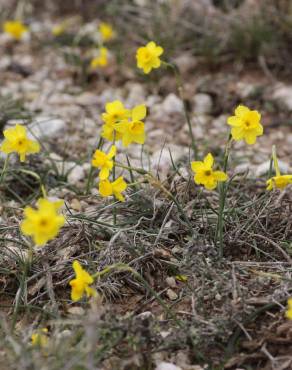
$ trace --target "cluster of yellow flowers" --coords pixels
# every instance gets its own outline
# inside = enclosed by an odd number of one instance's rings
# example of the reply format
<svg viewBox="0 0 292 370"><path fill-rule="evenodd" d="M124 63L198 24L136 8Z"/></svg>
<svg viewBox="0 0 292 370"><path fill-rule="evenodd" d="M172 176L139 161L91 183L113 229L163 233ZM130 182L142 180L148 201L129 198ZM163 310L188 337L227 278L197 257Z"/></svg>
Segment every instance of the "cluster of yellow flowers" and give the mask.
<svg viewBox="0 0 292 370"><path fill-rule="evenodd" d="M112 143L107 152L97 149L93 154L91 165L99 170L99 192L102 197L113 196L120 201L125 201L123 193L128 185L122 176L115 178L115 171L117 150L116 143L120 141L123 146L127 147L133 143L143 145L146 137L144 120L147 113L146 106L142 104L128 110L120 100L106 103L105 112L101 114L103 123L101 137ZM26 207L24 211L24 219L20 225L22 233L32 238L35 245L40 246L55 238L65 223L65 218L60 211L64 201L52 201L44 197L37 200L37 209ZM230 138L227 145L234 141L244 140L249 146L255 144L258 137L264 134L260 113L240 104L235 110L234 115L228 118L227 123L231 127ZM21 162L25 161L27 155L40 152L39 142L29 139L25 126L18 125L4 131L4 140L0 148L8 156L14 152L18 154ZM214 190L219 182L227 182L226 164L223 171L214 169L214 156L209 152L202 161L191 161L191 168L194 173L194 183L202 185L208 190ZM95 275L90 275L76 259L72 264L76 277L69 282L71 289L71 300L78 301L85 295L89 297L94 297L98 294L95 289L91 287L95 279ZM152 41L142 47L138 48L136 55L137 65L146 74L150 73L152 69L158 69L164 62L160 58L164 51L162 47ZM107 56L108 50L103 46L103 42L107 42L114 38L115 32L108 23L100 23L99 30L102 41L99 50L99 55L91 61L91 67L94 68L107 65ZM278 164L275 149L273 149L273 161L276 175L267 181L267 191L275 188L284 189L287 185L292 183L292 174L281 175ZM4 23L4 30L19 41L28 29L19 21ZM31 336L32 343L44 346L47 342L47 328ZM288 309L286 316L292 320L292 297L288 302ZM66 25L61 25L52 32L59 36L64 30ZM112 181L108 180L112 172Z"/></svg>
<svg viewBox="0 0 292 370"><path fill-rule="evenodd" d="M24 235L31 236L36 246L44 245L46 242L56 237L60 228L65 224L65 217L59 214L59 210L63 204L63 201L51 201L41 197L37 202L38 210L35 210L30 207L26 207L24 210L24 214L25 218L20 227ZM8 155L14 152L18 154L21 162L25 161L27 155L40 152L40 146L38 142L28 138L27 132L24 126L17 124L16 126L3 131L5 139L0 147L0 150Z"/></svg>
<svg viewBox="0 0 292 370"><path fill-rule="evenodd" d="M90 64L90 69L94 70L100 67L106 67L108 64L109 51L107 47L104 46L104 43L108 42L114 39L116 35L116 32L110 24L106 22L100 22L98 29L99 40L98 44L99 44L97 49L95 52L95 56L91 59ZM52 34L56 37L58 37L65 33L67 29L70 24L70 20L66 20L61 23L55 25L52 29Z"/></svg>
<svg viewBox="0 0 292 370"><path fill-rule="evenodd" d="M247 144L251 145L255 143L257 137L263 134L263 127L260 122L261 116L259 112L255 110L250 110L247 106L239 105L235 110L235 115L228 118L227 122L231 127L231 138L236 141L244 140ZM191 165L192 169L195 173L194 179L195 183L204 185L206 189L211 190L216 187L218 182L225 182L228 178L227 174L221 171L213 171L212 168L215 161L210 153L205 157L204 162L192 162Z"/></svg>
<svg viewBox="0 0 292 370"><path fill-rule="evenodd" d="M110 24L105 22L101 22L98 29L101 37L101 39L99 47L97 51L97 55L92 59L90 63L90 68L95 69L99 67L106 67L108 63L108 55L109 53L108 48L104 47L104 43L112 40L115 38L116 34L114 30Z"/></svg>
<svg viewBox="0 0 292 370"><path fill-rule="evenodd" d="M140 105L133 108L132 110L126 109L121 101L116 100L112 102L107 103L105 107L105 111L102 115L102 119L104 123L102 127L101 137L114 143L121 140L123 146L128 147L131 143L144 144L145 140L145 126L143 120L146 116L146 109L145 105ZM127 184L121 176L112 182L108 180L110 173L114 166L114 159L118 150L115 145L112 145L108 153L106 153L98 149L94 152L92 160L92 166L100 170L99 175L99 192L104 198L113 195L119 200L124 201L125 200L122 192L126 190Z"/></svg>

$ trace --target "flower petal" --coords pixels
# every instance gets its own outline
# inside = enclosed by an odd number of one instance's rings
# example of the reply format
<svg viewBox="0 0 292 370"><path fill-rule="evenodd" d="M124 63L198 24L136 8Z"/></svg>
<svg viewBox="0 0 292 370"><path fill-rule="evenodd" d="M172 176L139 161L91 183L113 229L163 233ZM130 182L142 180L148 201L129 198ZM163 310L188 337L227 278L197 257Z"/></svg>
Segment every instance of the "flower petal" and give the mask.
<svg viewBox="0 0 292 370"><path fill-rule="evenodd" d="M214 159L211 153L209 153L205 156L204 161L204 165L208 167L208 168L212 168L214 163Z"/></svg>
<svg viewBox="0 0 292 370"><path fill-rule="evenodd" d="M222 171L214 171L213 174L214 178L218 181L226 181L228 178L227 174Z"/></svg>
<svg viewBox="0 0 292 370"><path fill-rule="evenodd" d="M196 172L204 168L204 163L201 161L195 161L191 162L191 167L193 172Z"/></svg>
<svg viewBox="0 0 292 370"><path fill-rule="evenodd" d="M142 105L139 105L133 108L132 113L132 120L135 121L139 121L145 118L147 112L146 107L143 103Z"/></svg>
<svg viewBox="0 0 292 370"><path fill-rule="evenodd" d="M239 105L235 110L235 114L236 116L241 117L250 112L249 108L243 105Z"/></svg>
<svg viewBox="0 0 292 370"><path fill-rule="evenodd" d="M117 149L115 145L112 145L107 155L108 158L111 159L116 155Z"/></svg>

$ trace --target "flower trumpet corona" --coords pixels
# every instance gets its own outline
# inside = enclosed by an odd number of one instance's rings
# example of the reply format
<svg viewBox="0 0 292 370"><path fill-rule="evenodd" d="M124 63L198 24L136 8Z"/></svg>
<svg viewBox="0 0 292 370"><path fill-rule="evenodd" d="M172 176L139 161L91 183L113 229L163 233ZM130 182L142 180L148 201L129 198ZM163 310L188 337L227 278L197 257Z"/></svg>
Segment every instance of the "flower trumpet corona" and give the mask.
<svg viewBox="0 0 292 370"><path fill-rule="evenodd" d="M26 129L24 126L17 124L16 126L8 129L3 132L5 139L2 144L0 148L1 151L7 154L14 152L18 153L20 158L21 162L25 161L26 155L36 153L40 151L40 146L38 142L28 139Z"/></svg>
<svg viewBox="0 0 292 370"><path fill-rule="evenodd" d="M153 69L159 68L161 64L160 56L162 55L164 51L162 47L158 46L155 42L151 41L145 46L138 48L136 53L137 67L141 69L143 69L144 73L147 74Z"/></svg>
<svg viewBox="0 0 292 370"><path fill-rule="evenodd" d="M63 215L59 214L59 209L63 204L63 200L57 201L50 201L44 198L40 198L37 203L38 209L34 209L30 207L26 207L24 210L25 219L22 222L20 226L22 233L25 235L31 236L37 246L42 246L48 241L56 237L59 232L60 228L64 225L65 219Z"/></svg>
<svg viewBox="0 0 292 370"><path fill-rule="evenodd" d="M218 182L225 182L228 178L227 174L222 171L214 171L213 168L214 162L214 158L210 152L204 159L203 161L197 161L191 162L191 167L194 173L195 173L194 180L196 184L203 185L207 190L212 190L216 188Z"/></svg>
<svg viewBox="0 0 292 370"><path fill-rule="evenodd" d="M101 195L101 196L106 197L113 195L121 202L125 201L124 197L121 193L127 189L127 184L124 180L123 177L119 176L115 181L111 182L107 179L99 182L99 191Z"/></svg>
<svg viewBox="0 0 292 370"><path fill-rule="evenodd" d="M267 180L266 185L267 183L267 190L270 190L278 188L278 189L283 190L288 184L292 184L292 174L281 175L280 171L277 157L276 153L276 149L273 145L272 152L272 157L276 174L276 176L274 176Z"/></svg>
<svg viewBox="0 0 292 370"><path fill-rule="evenodd" d="M92 162L92 166L98 168L100 168L100 172L99 174L100 180L106 180L109 176L110 170L112 170L114 162L113 161L114 156L115 158L116 152L116 146L113 145L107 154L100 150L96 150L93 156Z"/></svg>
<svg viewBox="0 0 292 370"><path fill-rule="evenodd" d="M244 140L247 144L251 145L255 143L257 137L263 135L263 127L260 122L261 116L259 112L255 110L250 110L247 106L239 105L235 110L235 115L228 118L227 122L231 127L231 132L232 138L236 141Z"/></svg>
<svg viewBox="0 0 292 370"><path fill-rule="evenodd" d="M134 107L131 113L131 120L126 122L122 122L115 125L117 132L121 133L122 137L122 144L126 147L133 142L140 144L144 144L145 140L145 128L142 119L144 119L146 115L146 109L145 105L141 105Z"/></svg>
<svg viewBox="0 0 292 370"><path fill-rule="evenodd" d="M76 276L74 280L73 278L69 283L71 287L71 299L74 301L79 301L83 296L85 293L87 297L96 296L97 294L96 290L90 286L94 281L93 277L85 270L82 267L77 260L75 260L72 265Z"/></svg>

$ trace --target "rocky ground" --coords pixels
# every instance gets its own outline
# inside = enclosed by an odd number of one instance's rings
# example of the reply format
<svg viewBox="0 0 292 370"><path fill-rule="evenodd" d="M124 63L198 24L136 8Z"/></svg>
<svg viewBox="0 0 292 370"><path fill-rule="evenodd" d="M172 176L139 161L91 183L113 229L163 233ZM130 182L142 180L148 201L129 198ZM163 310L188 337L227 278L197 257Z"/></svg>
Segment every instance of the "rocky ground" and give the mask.
<svg viewBox="0 0 292 370"><path fill-rule="evenodd" d="M53 44L47 35L52 23L31 22L38 37L11 47L3 35L0 39L1 62L0 123L2 130L18 122L27 125L31 134L39 139L43 147L41 159L32 158L29 165L46 178L49 195L65 199L69 222L59 238L39 253L26 283L25 294L20 289L20 266L26 253L13 240L21 240L17 231L22 209L38 192L36 184L29 178L12 176L1 190L0 223L5 252L1 258L1 306L16 328L16 338L4 321L1 330L9 343L7 351L0 350L1 367L11 363L11 368L72 369L126 369L188 370L213 369L290 369L292 365L291 350L291 326L283 316L287 297L291 292L291 187L280 194L264 195L264 183L270 167L271 146L276 144L281 171L292 173L292 83L281 81L269 71L261 67L226 64L210 72L201 60L187 52L179 52L172 58L181 70L193 131L201 157L210 151L221 157L229 130L226 120L240 102L261 112L265 133L253 147L237 142L231 155L230 174L242 176L229 196L230 213L225 237L226 251L224 261L218 261L211 235L215 215L212 210L217 207L217 195L198 191L190 176L190 140L182 103L171 71L162 68L147 79L135 70L135 45L128 49L127 63L118 64L113 51L109 66L100 72L83 75L78 66L70 64L65 56L83 52L75 47ZM147 186L135 194L130 194L126 204L118 206L121 229L104 228L95 222L109 222L111 206L102 204L94 185L89 195L84 195L92 152L98 142L102 123L101 116L106 102L121 99L127 108L144 102L148 110L146 121L147 138L143 151L133 144L127 151L132 166L150 169L179 197L199 234L197 241L192 240L172 202L160 192ZM126 274L118 274L98 283L98 289L104 297L103 302L88 308L86 304L72 305L69 300L70 263L76 257L97 269L122 260L138 270L177 317L171 317L139 282ZM32 328L41 323L49 326L55 342L45 356L34 354L26 343ZM125 150L121 146L118 160L124 161ZM179 169L180 177L174 170L174 164ZM96 350L94 359L89 354ZM11 165L18 169L19 162Z"/></svg>

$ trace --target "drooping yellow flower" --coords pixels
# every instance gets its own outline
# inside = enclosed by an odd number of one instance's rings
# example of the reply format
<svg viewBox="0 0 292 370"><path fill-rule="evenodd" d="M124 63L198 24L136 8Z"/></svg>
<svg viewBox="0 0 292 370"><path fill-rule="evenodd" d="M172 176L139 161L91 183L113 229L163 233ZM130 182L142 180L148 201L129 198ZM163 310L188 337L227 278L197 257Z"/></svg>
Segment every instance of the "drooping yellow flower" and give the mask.
<svg viewBox="0 0 292 370"><path fill-rule="evenodd" d="M281 190L283 190L288 184L292 184L292 174L281 175L277 157L276 152L276 148L273 144L272 151L272 157L276 174L276 176L274 176L267 180L266 185L267 183L267 190L271 190L277 188Z"/></svg>
<svg viewBox="0 0 292 370"><path fill-rule="evenodd" d="M34 209L30 207L26 207L24 210L25 219L21 223L20 227L23 234L33 237L34 243L38 246L42 246L48 241L56 237L59 232L60 228L64 225L65 219L63 215L59 214L59 209L63 204L63 200L57 201L50 201L44 198L40 198L37 203L38 209Z"/></svg>
<svg viewBox="0 0 292 370"><path fill-rule="evenodd" d="M116 146L113 145L107 154L100 150L96 150L93 156L92 162L92 166L99 168L100 168L100 172L99 174L100 180L104 180L108 178L109 176L110 171L113 167L113 160L111 160L115 157L116 153Z"/></svg>
<svg viewBox="0 0 292 370"><path fill-rule="evenodd" d="M86 293L87 297L96 296L97 294L96 290L90 286L94 281L93 277L85 270L82 267L77 260L75 260L72 265L75 272L76 278L71 280L69 283L71 287L71 299L74 301L79 301L83 296Z"/></svg>
<svg viewBox="0 0 292 370"><path fill-rule="evenodd" d="M26 155L29 154L36 153L40 151L40 146L38 142L28 139L26 129L24 126L18 124L14 127L3 131L5 139L1 145L0 150L7 154L14 152L18 153L20 157L21 162L25 161Z"/></svg>
<svg viewBox="0 0 292 370"><path fill-rule="evenodd" d="M292 298L289 298L287 302L287 306L288 306L286 311L285 314L286 318L289 318L287 319L292 320Z"/></svg>
<svg viewBox="0 0 292 370"><path fill-rule="evenodd" d="M227 122L231 127L231 134L233 139L237 141L245 140L247 144L251 145L255 143L257 137L263 135L263 127L260 122L261 116L259 112L255 110L250 110L247 106L239 105L235 110L235 115L228 118Z"/></svg>
<svg viewBox="0 0 292 370"><path fill-rule="evenodd" d="M124 180L123 177L119 177L119 178L112 182L111 182L107 179L99 182L99 191L101 195L101 196L106 197L113 195L119 200L123 202L125 199L123 195L121 193L127 189L127 184Z"/></svg>
<svg viewBox="0 0 292 370"><path fill-rule="evenodd" d="M38 347L42 348L47 346L48 342L48 330L47 328L43 328L35 332L31 335L31 342L32 346Z"/></svg>
<svg viewBox="0 0 292 370"><path fill-rule="evenodd" d="M17 20L13 21L6 21L3 26L3 29L6 34L8 34L16 40L21 40L24 34L28 32L28 28L21 22Z"/></svg>
<svg viewBox="0 0 292 370"><path fill-rule="evenodd" d="M283 190L288 184L292 184L292 174L290 175L285 175L275 176L267 180L267 190L271 190L277 188L281 190Z"/></svg>
<svg viewBox="0 0 292 370"><path fill-rule="evenodd" d="M116 131L122 134L122 144L126 147L133 142L140 144L144 144L145 140L145 129L144 124L141 120L145 118L146 114L146 105L140 105L133 108L131 112L131 120L122 122L116 124Z"/></svg>
<svg viewBox="0 0 292 370"><path fill-rule="evenodd" d="M227 174L222 171L214 171L213 168L214 163L214 159L211 153L208 153L205 157L203 161L195 161L191 163L191 167L194 173L195 173L194 180L196 184L203 185L207 190L212 190L216 188L218 182L225 182L228 178Z"/></svg>
<svg viewBox="0 0 292 370"><path fill-rule="evenodd" d="M110 102L106 104L105 108L106 112L102 114L102 120L103 120L105 124L103 125L102 130L101 136L106 139L110 141L113 141L115 135L115 140L120 140L122 136L119 132L116 132L115 127L116 124L122 121L123 121L127 120L130 116L130 111L124 107L123 103L121 101L117 100L116 101Z"/></svg>
<svg viewBox="0 0 292 370"><path fill-rule="evenodd" d="M99 67L103 67L107 66L108 62L108 49L104 47L100 47L98 51L98 55L92 59L90 63L90 67L93 69L95 69Z"/></svg>
<svg viewBox="0 0 292 370"><path fill-rule="evenodd" d="M161 64L161 61L159 57L163 54L164 51L162 47L156 45L155 42L151 41L146 46L138 48L138 49L136 53L137 64L138 68L143 69L144 73L148 74L152 69L159 68Z"/></svg>
<svg viewBox="0 0 292 370"><path fill-rule="evenodd" d="M108 41L112 40L115 36L115 32L110 24L105 22L101 22L99 26L99 31L101 35L103 41Z"/></svg>

